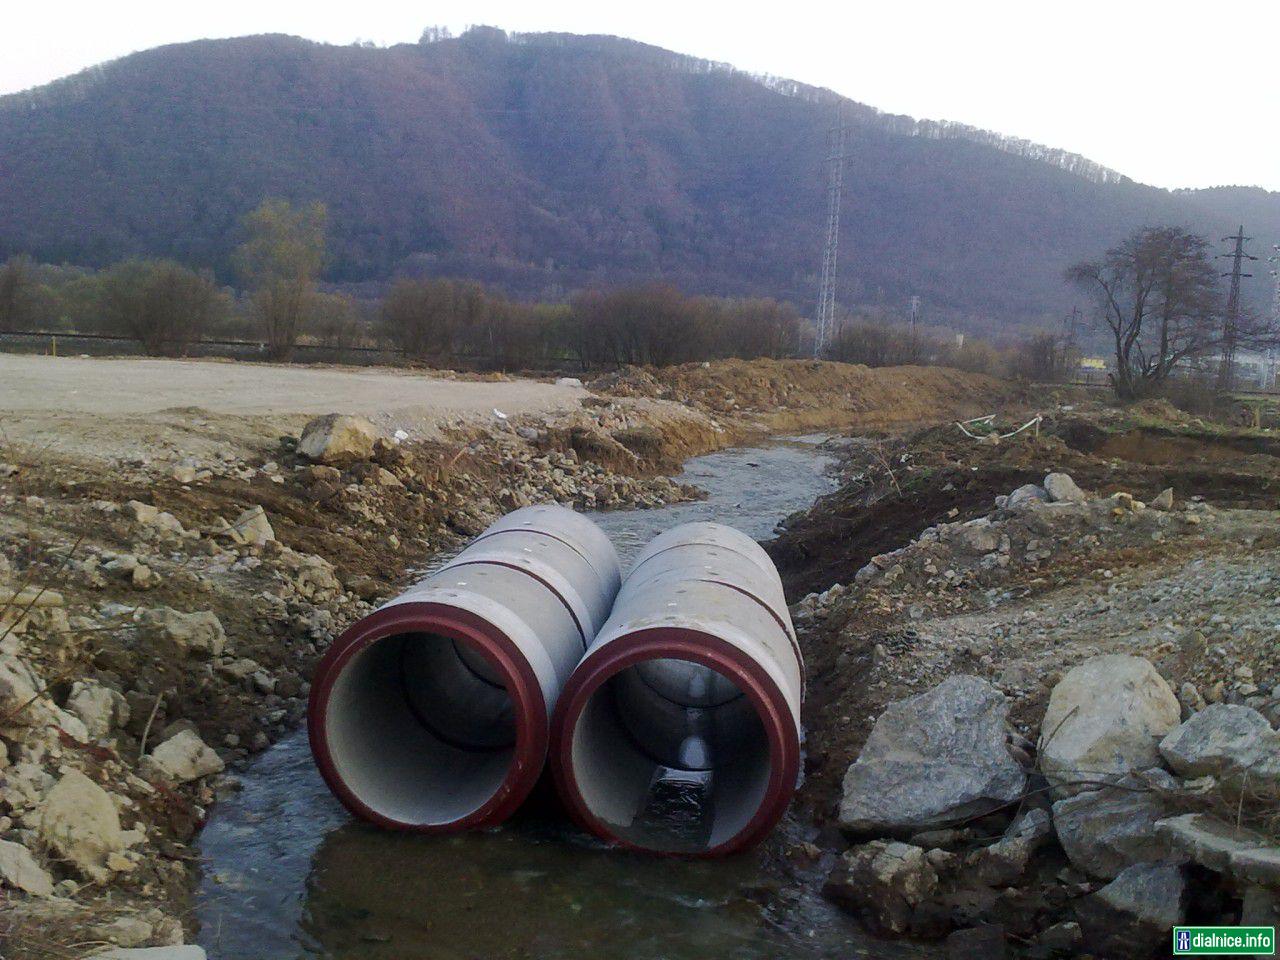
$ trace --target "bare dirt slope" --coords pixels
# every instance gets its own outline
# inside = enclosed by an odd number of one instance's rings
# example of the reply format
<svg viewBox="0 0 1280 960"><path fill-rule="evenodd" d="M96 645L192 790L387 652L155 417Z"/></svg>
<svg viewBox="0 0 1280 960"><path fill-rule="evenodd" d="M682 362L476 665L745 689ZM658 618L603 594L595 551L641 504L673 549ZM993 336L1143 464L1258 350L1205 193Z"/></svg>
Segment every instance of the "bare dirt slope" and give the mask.
<svg viewBox="0 0 1280 960"><path fill-rule="evenodd" d="M544 415L576 409L586 392L579 388L521 379L472 379L383 368L365 369L138 358L95 358L0 355L0 426L9 442L53 442L59 451L110 457L173 446L190 455L231 435L251 444L256 437L269 442L314 415L337 411L368 416L388 432L401 428L420 438L435 439L443 426L462 420L494 420L495 407L507 415Z"/></svg>

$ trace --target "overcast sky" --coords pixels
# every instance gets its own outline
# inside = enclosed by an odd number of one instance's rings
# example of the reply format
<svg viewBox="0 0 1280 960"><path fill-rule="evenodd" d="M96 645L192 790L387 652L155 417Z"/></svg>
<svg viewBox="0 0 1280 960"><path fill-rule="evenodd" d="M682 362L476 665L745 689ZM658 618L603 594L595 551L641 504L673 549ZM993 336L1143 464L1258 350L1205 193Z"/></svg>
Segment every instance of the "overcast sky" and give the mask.
<svg viewBox="0 0 1280 960"><path fill-rule="evenodd" d="M1170 187L1240 183L1280 190L1280 1L1246 0L1237 3L1130 0L893 2L792 2L777 5L655 0L633 3L482 0L444 0L423 4L369 0L353 4L227 0L211 3L139 2L13 3L0 34L0 93L22 90L135 50L199 38L281 31L335 44L367 39L380 44L414 41L429 24L458 30L476 22L516 31L548 30L622 35L694 55L834 89L849 97L891 112L958 121L1077 152L1147 183Z"/></svg>

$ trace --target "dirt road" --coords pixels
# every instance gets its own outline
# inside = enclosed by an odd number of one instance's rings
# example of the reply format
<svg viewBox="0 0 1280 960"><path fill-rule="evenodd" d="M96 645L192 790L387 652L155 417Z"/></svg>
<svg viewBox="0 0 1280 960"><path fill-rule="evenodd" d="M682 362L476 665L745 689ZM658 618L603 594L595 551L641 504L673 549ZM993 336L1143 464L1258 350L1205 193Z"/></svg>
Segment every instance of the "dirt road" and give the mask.
<svg viewBox="0 0 1280 960"><path fill-rule="evenodd" d="M53 441L60 451L106 457L136 455L158 444L199 454L201 445L225 443L228 437L270 439L310 415L335 412L364 414L388 430L402 428L419 437L432 437L441 425L460 419L494 419L495 407L507 415L544 414L576 408L585 391L536 381L447 379L408 371L129 358L117 359L0 355L0 430L13 443Z"/></svg>

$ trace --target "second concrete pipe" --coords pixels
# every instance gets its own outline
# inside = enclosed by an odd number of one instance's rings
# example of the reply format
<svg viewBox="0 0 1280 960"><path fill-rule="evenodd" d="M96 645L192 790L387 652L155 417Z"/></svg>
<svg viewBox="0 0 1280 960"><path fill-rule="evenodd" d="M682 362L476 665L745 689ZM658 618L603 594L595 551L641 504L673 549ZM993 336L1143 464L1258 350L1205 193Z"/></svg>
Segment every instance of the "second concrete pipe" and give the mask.
<svg viewBox="0 0 1280 960"><path fill-rule="evenodd" d="M559 791L576 820L597 835L629 847L685 856L718 856L738 851L762 839L781 818L794 792L800 768L800 709L803 692L803 664L776 568L758 544L737 530L711 523L693 523L674 528L651 541L636 560L621 587L609 619L566 685L554 715L550 761Z"/></svg>

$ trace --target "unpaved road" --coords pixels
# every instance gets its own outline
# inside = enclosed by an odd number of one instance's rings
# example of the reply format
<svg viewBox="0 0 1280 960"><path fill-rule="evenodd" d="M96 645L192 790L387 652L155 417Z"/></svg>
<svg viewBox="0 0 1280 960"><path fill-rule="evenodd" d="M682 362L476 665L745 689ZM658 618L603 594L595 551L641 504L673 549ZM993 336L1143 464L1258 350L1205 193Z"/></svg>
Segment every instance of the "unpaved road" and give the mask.
<svg viewBox="0 0 1280 960"><path fill-rule="evenodd" d="M364 369L135 358L66 358L0 354L0 440L20 445L53 443L53 449L72 454L105 457L148 455L156 446L180 448L197 455L205 445L237 445L268 440L312 415L334 412L364 414L388 430L402 428L417 436L432 436L441 425L461 419L494 419L494 408L512 416L549 414L577 407L585 391L531 380L455 380L388 368Z"/></svg>

